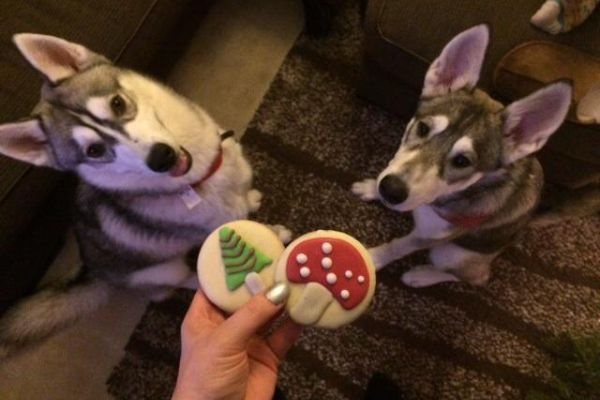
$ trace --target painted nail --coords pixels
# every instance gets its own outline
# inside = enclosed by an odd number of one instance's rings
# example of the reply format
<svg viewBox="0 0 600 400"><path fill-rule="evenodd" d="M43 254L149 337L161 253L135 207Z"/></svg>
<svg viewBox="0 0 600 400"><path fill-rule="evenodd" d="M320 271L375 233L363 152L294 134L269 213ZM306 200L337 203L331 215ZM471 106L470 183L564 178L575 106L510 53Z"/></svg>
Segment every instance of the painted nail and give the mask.
<svg viewBox="0 0 600 400"><path fill-rule="evenodd" d="M272 287L266 292L265 297L275 305L279 305L285 302L289 296L290 291L289 286L285 283L281 282L276 284Z"/></svg>

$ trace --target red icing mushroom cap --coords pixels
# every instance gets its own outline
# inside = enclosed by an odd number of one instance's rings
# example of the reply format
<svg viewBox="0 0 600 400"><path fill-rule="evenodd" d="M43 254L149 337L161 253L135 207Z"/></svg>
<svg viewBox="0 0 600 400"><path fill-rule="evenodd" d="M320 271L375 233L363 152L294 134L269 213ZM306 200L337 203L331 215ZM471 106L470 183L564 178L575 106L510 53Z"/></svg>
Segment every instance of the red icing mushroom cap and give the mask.
<svg viewBox="0 0 600 400"><path fill-rule="evenodd" d="M370 283L368 267L364 258L354 245L338 238L312 238L299 243L291 251L287 261L286 272L288 280L293 283L305 283L313 282L318 283L327 288L344 309L351 310L360 304L367 294Z"/></svg>

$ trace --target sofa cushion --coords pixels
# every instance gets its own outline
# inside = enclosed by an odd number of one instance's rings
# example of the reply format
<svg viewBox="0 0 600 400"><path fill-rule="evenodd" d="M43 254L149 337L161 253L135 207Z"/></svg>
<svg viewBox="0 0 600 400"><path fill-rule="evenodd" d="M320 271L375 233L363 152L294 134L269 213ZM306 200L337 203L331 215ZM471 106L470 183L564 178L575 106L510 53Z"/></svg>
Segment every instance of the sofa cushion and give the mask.
<svg viewBox="0 0 600 400"><path fill-rule="evenodd" d="M456 34L477 24L486 23L491 27L491 38L480 81L482 87L490 89L493 71L499 60L514 47L526 41L537 40L550 40L577 48L592 54L598 54L600 47L600 12L596 12L581 26L569 33L553 36L534 27L529 23L529 19L541 5L541 0L524 0L517 3L510 0L484 1L476 0L424 0L418 1L396 0L371 0L369 7L370 18L375 18L374 25L368 25L366 51L393 73L399 70L406 74L405 79L410 80L419 88L428 65L436 57L447 42ZM417 69L405 69L407 57L412 65L419 65Z"/></svg>

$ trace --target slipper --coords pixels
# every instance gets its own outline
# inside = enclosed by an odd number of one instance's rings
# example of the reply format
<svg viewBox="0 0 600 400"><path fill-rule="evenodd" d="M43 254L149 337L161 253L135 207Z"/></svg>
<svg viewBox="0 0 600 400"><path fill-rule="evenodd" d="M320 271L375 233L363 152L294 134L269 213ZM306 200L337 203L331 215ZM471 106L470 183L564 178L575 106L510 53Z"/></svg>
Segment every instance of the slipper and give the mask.
<svg viewBox="0 0 600 400"><path fill-rule="evenodd" d="M594 112L590 111L596 106L600 109L600 95L598 85L600 81L600 58L588 53L561 44L544 41L530 41L522 44L509 51L499 62L494 73L493 83L496 90L500 95L510 100L514 100L523 97L552 82L565 79L572 81L573 85L573 104L567 118L571 122L587 125L600 122L598 109ZM579 106L581 111L577 112Z"/></svg>

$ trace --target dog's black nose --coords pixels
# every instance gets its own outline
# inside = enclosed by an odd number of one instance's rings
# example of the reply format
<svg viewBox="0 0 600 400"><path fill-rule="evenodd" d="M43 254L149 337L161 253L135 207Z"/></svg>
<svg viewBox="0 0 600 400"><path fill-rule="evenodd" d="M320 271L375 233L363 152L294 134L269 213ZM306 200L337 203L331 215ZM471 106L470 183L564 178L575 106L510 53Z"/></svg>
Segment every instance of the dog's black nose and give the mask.
<svg viewBox="0 0 600 400"><path fill-rule="evenodd" d="M399 204L403 202L407 199L408 195L408 190L405 183L402 179L395 175L390 175L385 176L381 181L378 188L380 194L383 199L387 202L391 204Z"/></svg>
<svg viewBox="0 0 600 400"><path fill-rule="evenodd" d="M169 170L176 164L177 160L177 154L175 150L167 144L161 143L155 143L151 148L148 156L146 160L146 163L150 169L156 172L165 172Z"/></svg>

